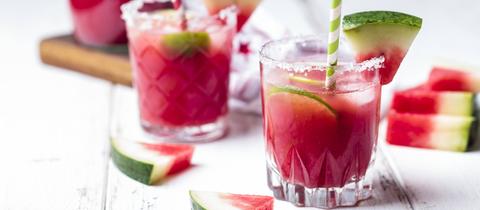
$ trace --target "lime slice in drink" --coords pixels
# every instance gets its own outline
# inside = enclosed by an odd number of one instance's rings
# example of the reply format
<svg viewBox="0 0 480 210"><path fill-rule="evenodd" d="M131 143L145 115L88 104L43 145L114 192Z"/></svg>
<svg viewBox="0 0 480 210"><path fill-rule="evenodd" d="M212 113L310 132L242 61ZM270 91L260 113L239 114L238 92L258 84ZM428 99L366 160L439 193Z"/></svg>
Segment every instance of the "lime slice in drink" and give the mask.
<svg viewBox="0 0 480 210"><path fill-rule="evenodd" d="M190 57L195 55L201 52L207 53L211 41L208 33L204 32L190 32L184 31L186 32L182 32L167 34L163 36L162 46L166 49L169 55L181 56Z"/></svg>
<svg viewBox="0 0 480 210"><path fill-rule="evenodd" d="M300 101L305 101L305 99L310 99L321 105L322 109L323 109L328 113L334 116L335 118L337 114L335 109L332 107L319 96L317 94L309 92L299 88L288 86L270 86L269 89L269 100L273 97L279 97L276 95L284 93L282 94L286 96L287 97L291 97L290 101L294 103L298 103ZM299 106L303 106L300 103Z"/></svg>
<svg viewBox="0 0 480 210"><path fill-rule="evenodd" d="M324 81L310 79L305 77L297 76L289 76L289 80L294 82L301 83L309 85L320 86L324 86Z"/></svg>

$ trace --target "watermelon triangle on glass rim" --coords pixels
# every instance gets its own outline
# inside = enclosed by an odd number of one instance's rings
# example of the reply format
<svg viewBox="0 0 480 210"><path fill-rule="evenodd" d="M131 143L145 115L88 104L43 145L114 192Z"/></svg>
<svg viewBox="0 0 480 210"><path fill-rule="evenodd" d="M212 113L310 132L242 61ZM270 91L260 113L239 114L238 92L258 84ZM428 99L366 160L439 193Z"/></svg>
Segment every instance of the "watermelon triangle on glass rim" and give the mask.
<svg viewBox="0 0 480 210"><path fill-rule="evenodd" d="M357 62L365 61L377 57L383 56L385 60L384 65L380 70L381 82L382 85L389 84L393 79L404 58L422 26L422 19L418 17L402 13L389 11L366 11L343 16L343 31L348 42L356 54L356 58Z"/></svg>

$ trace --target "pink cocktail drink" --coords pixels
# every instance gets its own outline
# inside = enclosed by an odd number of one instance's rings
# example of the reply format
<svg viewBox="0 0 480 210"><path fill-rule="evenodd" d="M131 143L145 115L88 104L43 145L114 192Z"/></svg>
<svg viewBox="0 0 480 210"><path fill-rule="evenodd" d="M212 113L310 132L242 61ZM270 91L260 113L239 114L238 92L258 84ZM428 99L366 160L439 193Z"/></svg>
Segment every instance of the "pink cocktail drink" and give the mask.
<svg viewBox="0 0 480 210"><path fill-rule="evenodd" d="M344 63L337 67L335 88L329 90L325 86L325 55L320 47L321 39L314 37L304 37L271 42L265 45L261 54L264 133L266 141L269 185L278 199L287 200L301 206L311 206L327 208L336 206L353 205L358 201L369 197L371 187L365 179L372 161L378 134L380 94L381 87L378 75L378 68L381 61L373 60L363 64Z"/></svg>
<svg viewBox="0 0 480 210"><path fill-rule="evenodd" d="M92 46L107 46L123 44L127 44L127 38L125 24L121 17L121 13L120 6L131 0L69 0L75 29L74 35L76 39L82 43Z"/></svg>
<svg viewBox="0 0 480 210"><path fill-rule="evenodd" d="M143 12L135 11L132 19L126 17L129 40L130 53L134 76L134 81L138 94L141 123L144 129L161 137L190 141L201 140L210 140L220 137L225 131L224 117L228 112L227 104L232 41L235 31L235 12L234 8L228 8L213 16L202 16L187 10L186 21L182 18L180 12L173 10L166 10ZM139 6L133 3L124 7L124 13L132 9L138 9Z"/></svg>

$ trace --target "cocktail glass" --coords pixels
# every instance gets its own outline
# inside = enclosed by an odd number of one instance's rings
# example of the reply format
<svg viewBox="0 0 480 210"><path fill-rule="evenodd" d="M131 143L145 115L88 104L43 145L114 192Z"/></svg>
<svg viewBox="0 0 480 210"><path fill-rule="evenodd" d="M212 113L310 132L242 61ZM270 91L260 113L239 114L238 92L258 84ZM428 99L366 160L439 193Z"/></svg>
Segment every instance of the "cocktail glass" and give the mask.
<svg viewBox="0 0 480 210"><path fill-rule="evenodd" d="M70 6L73 18L74 26L74 34L77 41L90 46L101 47L124 44L127 44L127 38L125 24L121 17L120 5L131 0L70 0Z"/></svg>
<svg viewBox="0 0 480 210"><path fill-rule="evenodd" d="M261 51L262 98L263 103L264 133L266 144L268 184L277 199L289 201L298 206L329 208L355 205L358 201L370 198L372 190L368 170L373 163L378 132L380 99L381 88L378 71L383 62L382 58L373 59L360 64L350 62L349 56L341 56L335 73L336 87L329 89L325 87L326 55L326 37L311 36L290 38L270 42L264 45Z"/></svg>
<svg viewBox="0 0 480 210"><path fill-rule="evenodd" d="M123 16L126 21L129 40L130 55L134 78L134 84L138 94L141 124L144 130L166 140L195 141L203 141L216 139L222 136L226 130L225 116L228 110L227 104L232 41L236 31L236 7L231 7L224 9L213 15L206 15L187 10L184 17L180 11L170 9L158 10L138 11L147 3L151 4L152 0L142 0L140 1L133 1L122 6ZM153 2L166 2L162 0Z"/></svg>

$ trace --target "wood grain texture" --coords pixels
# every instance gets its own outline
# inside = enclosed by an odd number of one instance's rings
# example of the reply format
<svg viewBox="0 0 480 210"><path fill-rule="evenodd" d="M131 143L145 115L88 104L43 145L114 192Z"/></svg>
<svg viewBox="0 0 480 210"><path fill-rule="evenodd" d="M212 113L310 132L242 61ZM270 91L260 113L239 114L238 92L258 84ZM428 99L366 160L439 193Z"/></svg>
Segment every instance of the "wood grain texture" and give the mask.
<svg viewBox="0 0 480 210"><path fill-rule="evenodd" d="M466 153L466 154L410 148L405 148L394 146L389 146L388 150L399 173L402 178L407 194L410 199L414 209L428 209L445 210L452 209L475 210L480 208L480 180L478 176L480 172L478 165L480 158L480 151Z"/></svg>
<svg viewBox="0 0 480 210"><path fill-rule="evenodd" d="M478 176L480 173L480 168L476 166L480 160L480 152L477 144L473 150L465 153L461 153L431 150L388 145L383 140L381 143L384 153L398 178L400 185L404 189L409 202L413 209L425 209L446 210L451 209L474 210L479 209L480 205L480 180ZM380 136L385 136L387 122L381 123Z"/></svg>
<svg viewBox="0 0 480 210"><path fill-rule="evenodd" d="M213 143L197 145L193 160L194 166L186 171L168 179L164 183L154 186L147 186L132 180L124 175L110 161L108 173L108 182L106 204L107 210L148 209L190 209L188 190L200 190L255 194L272 195L267 186L262 129L262 119L258 116L246 114L234 110L229 114L230 126L230 134L224 139ZM358 207L351 209L371 209L380 210L391 209L395 210L412 209L408 199L382 152L378 152L379 156L374 169L374 185L375 189L373 198L360 203ZM134 90L125 87L117 86L114 92L114 107L112 123L113 137L148 141L152 139L141 131L139 124L136 100ZM299 209L286 202L276 201L276 208L284 210Z"/></svg>
<svg viewBox="0 0 480 210"><path fill-rule="evenodd" d="M101 209L104 203L106 166L108 162L108 154L105 150L108 146L108 128L110 97L110 84L100 80L93 82L88 79L69 74L46 74L42 71L36 71L29 74L34 79L23 81L27 83L17 83L0 78L0 95L9 99L2 101L0 112L0 165L2 165L0 176L0 210L30 210ZM44 83L46 78L50 78L49 83ZM56 71L46 70L52 73Z"/></svg>
<svg viewBox="0 0 480 210"><path fill-rule="evenodd" d="M64 68L86 74L124 85L131 86L132 82L131 69L128 57L127 47L103 48L104 49L88 47L77 43L71 35L65 35L63 36L53 37L42 40L39 47L41 59L44 63Z"/></svg>

